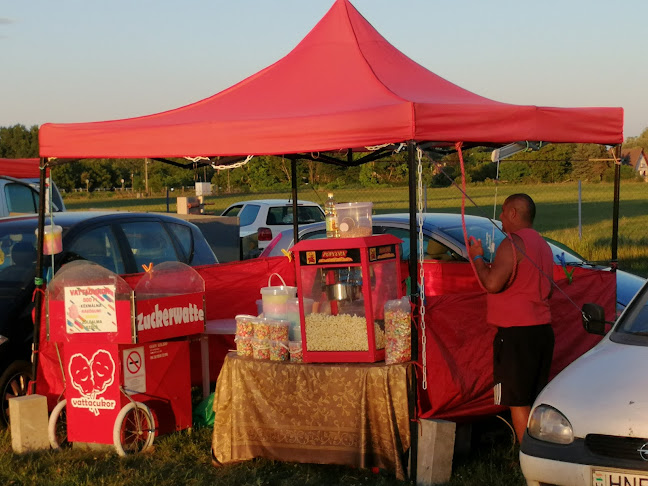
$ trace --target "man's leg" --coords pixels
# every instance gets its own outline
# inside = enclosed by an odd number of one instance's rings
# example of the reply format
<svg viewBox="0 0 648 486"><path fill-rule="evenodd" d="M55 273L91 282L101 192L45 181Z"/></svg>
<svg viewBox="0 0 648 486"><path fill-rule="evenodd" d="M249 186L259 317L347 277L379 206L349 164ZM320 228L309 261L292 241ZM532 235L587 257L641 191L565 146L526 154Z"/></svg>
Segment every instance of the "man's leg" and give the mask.
<svg viewBox="0 0 648 486"><path fill-rule="evenodd" d="M521 443L523 437L526 429L529 417L530 411L531 406L511 406L510 408L513 425L515 432L517 437L518 443Z"/></svg>

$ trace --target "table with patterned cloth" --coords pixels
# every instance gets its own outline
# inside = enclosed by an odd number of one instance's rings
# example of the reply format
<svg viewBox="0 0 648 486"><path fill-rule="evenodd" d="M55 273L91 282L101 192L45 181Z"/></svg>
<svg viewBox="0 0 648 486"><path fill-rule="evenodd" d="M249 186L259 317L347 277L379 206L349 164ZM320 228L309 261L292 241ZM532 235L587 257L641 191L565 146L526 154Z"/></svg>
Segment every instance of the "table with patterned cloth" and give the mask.
<svg viewBox="0 0 648 486"><path fill-rule="evenodd" d="M358 363L313 364L255 360L228 353L218 379L214 400L215 421L212 443L213 462L222 464L262 457L279 461L346 465L365 468L376 467L394 471L397 478L402 479L406 473L403 462L410 445L410 427L408 405L408 384L412 378L412 364Z"/></svg>

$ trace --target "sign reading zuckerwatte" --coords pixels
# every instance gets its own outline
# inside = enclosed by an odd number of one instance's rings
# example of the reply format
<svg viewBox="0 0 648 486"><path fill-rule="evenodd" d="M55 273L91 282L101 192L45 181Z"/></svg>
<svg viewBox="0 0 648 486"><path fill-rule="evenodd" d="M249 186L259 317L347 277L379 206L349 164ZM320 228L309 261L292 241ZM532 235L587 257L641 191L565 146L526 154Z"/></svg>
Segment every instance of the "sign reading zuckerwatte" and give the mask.
<svg viewBox="0 0 648 486"><path fill-rule="evenodd" d="M101 332L117 332L117 321L115 309L115 285L95 285L93 286L77 286L65 287L65 310L66 330L68 334Z"/></svg>
<svg viewBox="0 0 648 486"><path fill-rule="evenodd" d="M204 294L201 292L197 293L177 295L144 300L136 302L135 324L138 338L138 342L158 341L188 335L202 333L205 325Z"/></svg>

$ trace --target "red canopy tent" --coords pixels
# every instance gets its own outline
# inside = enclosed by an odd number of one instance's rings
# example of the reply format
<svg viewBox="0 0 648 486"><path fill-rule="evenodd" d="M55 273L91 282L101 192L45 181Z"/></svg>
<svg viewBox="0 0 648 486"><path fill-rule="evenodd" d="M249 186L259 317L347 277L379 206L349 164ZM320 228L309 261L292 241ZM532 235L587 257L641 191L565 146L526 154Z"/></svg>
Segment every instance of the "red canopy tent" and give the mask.
<svg viewBox="0 0 648 486"><path fill-rule="evenodd" d="M312 158L312 153L353 149L371 150L371 146L408 142L410 176L410 221L415 222L416 180L414 158L415 144L424 145L430 143L453 144L498 145L521 141L593 143L612 145L623 143L623 110L619 108L554 108L502 103L476 95L442 78L411 60L386 41L359 13L348 0L336 0L331 9L299 44L284 58L235 85L207 99L169 111L130 119L87 123L42 125L39 133L41 157L62 159L208 156L285 155L293 160L293 197L296 201L295 161L300 158ZM416 255L416 233L412 224L410 239L410 255ZM417 261L410 259L410 275L416 275ZM345 160L327 159L341 164L358 162L349 157ZM40 319L40 301L36 313ZM38 272L42 270L40 254ZM619 199L616 185L615 202Z"/></svg>
<svg viewBox="0 0 648 486"><path fill-rule="evenodd" d="M447 81L413 61L387 42L347 0L336 0L331 9L299 44L284 58L235 85L207 99L166 112L136 118L91 123L45 124L40 129L40 155L44 157L71 158L122 158L288 154L329 151L413 140L423 141L501 144L523 140L615 144L622 143L623 110L619 108L554 108L506 104L484 98Z"/></svg>
<svg viewBox="0 0 648 486"><path fill-rule="evenodd" d="M8 176L16 178L40 178L40 171L39 166L40 160L37 158L24 158L18 159L0 158L0 175L4 176Z"/></svg>

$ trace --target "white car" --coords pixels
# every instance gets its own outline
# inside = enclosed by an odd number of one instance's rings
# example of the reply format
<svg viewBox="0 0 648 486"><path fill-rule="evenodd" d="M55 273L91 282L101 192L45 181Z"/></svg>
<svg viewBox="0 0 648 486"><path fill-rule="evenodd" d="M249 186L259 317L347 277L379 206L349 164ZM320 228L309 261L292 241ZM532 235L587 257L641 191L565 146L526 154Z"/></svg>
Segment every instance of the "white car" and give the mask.
<svg viewBox="0 0 648 486"><path fill-rule="evenodd" d="M545 484L579 486L648 485L648 390L645 367L648 360L648 283L633 299L612 329L599 344L570 365L547 385L534 404L520 451L520 464L528 485L537 486ZM603 334L605 327L601 309L593 304L585 304L584 315L594 316L583 321L588 332Z"/></svg>
<svg viewBox="0 0 648 486"><path fill-rule="evenodd" d="M293 227L293 204L291 200L281 199L266 199L262 200L252 200L239 202L231 205L223 211L222 216L239 216L240 236L244 238L254 233L258 233L258 248L260 253L276 235L282 231ZM300 225L324 221L325 217L323 209L316 203L308 201L298 200L298 224Z"/></svg>

